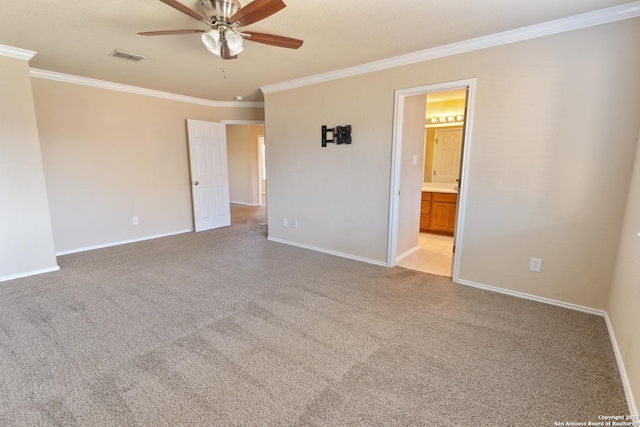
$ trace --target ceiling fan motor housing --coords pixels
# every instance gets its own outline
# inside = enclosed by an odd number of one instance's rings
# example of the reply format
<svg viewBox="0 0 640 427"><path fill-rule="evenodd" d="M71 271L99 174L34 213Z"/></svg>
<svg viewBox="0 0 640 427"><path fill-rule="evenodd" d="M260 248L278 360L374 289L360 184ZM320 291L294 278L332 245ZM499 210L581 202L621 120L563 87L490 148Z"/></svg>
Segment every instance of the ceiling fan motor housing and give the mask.
<svg viewBox="0 0 640 427"><path fill-rule="evenodd" d="M212 19L212 21L226 21L240 9L241 5L238 0L200 0L200 5L206 16Z"/></svg>

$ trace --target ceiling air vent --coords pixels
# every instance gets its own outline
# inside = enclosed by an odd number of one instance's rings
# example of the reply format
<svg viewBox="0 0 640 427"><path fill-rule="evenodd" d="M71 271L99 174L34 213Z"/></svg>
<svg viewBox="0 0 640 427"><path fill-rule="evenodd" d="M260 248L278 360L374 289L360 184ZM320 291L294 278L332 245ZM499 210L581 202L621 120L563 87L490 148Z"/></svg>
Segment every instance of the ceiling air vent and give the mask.
<svg viewBox="0 0 640 427"><path fill-rule="evenodd" d="M142 60L147 58L144 56L139 55L122 51L118 50L114 50L110 55L115 57L129 60L137 62Z"/></svg>

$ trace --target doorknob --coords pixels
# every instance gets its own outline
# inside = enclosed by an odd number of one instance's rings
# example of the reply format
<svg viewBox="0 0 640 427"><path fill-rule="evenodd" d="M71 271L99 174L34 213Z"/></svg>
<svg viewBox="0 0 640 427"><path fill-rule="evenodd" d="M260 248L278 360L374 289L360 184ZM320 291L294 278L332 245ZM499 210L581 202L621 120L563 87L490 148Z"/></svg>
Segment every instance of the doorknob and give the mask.
<svg viewBox="0 0 640 427"><path fill-rule="evenodd" d="M199 185L199 182L198 181L194 181L194 185Z"/></svg>

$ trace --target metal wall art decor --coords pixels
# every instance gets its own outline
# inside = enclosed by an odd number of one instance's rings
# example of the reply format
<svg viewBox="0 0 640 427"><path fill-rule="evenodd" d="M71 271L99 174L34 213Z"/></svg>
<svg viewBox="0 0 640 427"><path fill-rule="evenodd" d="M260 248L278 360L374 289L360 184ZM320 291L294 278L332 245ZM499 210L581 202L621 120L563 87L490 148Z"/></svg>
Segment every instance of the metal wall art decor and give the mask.
<svg viewBox="0 0 640 427"><path fill-rule="evenodd" d="M326 147L328 143L336 143L337 145L346 144L351 144L352 142L351 132L352 128L351 125L342 126L338 126L334 128L328 128L324 124L322 127L322 147Z"/></svg>

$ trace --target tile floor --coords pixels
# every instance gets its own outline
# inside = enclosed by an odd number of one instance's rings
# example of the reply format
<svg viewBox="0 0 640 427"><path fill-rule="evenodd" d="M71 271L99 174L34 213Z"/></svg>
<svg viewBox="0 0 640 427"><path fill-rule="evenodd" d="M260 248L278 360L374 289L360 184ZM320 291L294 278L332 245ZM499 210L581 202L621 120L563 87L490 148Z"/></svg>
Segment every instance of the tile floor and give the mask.
<svg viewBox="0 0 640 427"><path fill-rule="evenodd" d="M452 254L453 248L453 237L424 233L420 233L419 242L420 248L414 252L400 260L396 265L404 268L445 276L451 277Z"/></svg>

